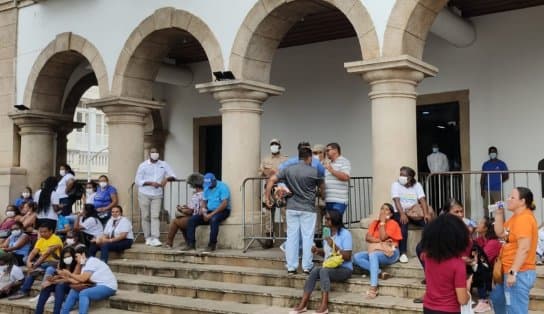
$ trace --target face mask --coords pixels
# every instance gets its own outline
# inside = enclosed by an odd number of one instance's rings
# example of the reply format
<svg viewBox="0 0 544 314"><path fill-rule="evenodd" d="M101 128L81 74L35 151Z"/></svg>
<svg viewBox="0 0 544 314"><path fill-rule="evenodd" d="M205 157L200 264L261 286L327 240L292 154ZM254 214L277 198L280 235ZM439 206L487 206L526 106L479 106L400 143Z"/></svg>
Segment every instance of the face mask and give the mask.
<svg viewBox="0 0 544 314"><path fill-rule="evenodd" d="M272 154L276 154L279 153L280 149L278 145L271 145L270 148L270 150Z"/></svg>
<svg viewBox="0 0 544 314"><path fill-rule="evenodd" d="M71 265L73 261L73 257L70 256L68 257L63 258L63 260L66 266L67 265Z"/></svg>
<svg viewBox="0 0 544 314"><path fill-rule="evenodd" d="M150 158L155 161L159 159L159 153L150 153Z"/></svg>
<svg viewBox="0 0 544 314"><path fill-rule="evenodd" d="M7 211L6 214L7 217L11 217L10 218L15 216L15 212L13 211Z"/></svg>
<svg viewBox="0 0 544 314"><path fill-rule="evenodd" d="M438 153L439 152L439 148L433 147L432 149L433 153Z"/></svg>
<svg viewBox="0 0 544 314"><path fill-rule="evenodd" d="M59 172L59 173L61 176L65 176L66 172L66 171L61 169Z"/></svg>
<svg viewBox="0 0 544 314"><path fill-rule="evenodd" d="M23 198L28 198L30 195L30 193L28 192L23 192L22 195Z"/></svg>
<svg viewBox="0 0 544 314"><path fill-rule="evenodd" d="M105 188L108 184L109 183L101 181L100 183L99 181L99 185L101 188Z"/></svg>
<svg viewBox="0 0 544 314"><path fill-rule="evenodd" d="M490 160L491 159L496 159L497 157L497 153L489 153Z"/></svg>
<svg viewBox="0 0 544 314"><path fill-rule="evenodd" d="M75 242L76 241L72 238L67 238L66 241L66 245L69 246L73 245Z"/></svg>
<svg viewBox="0 0 544 314"><path fill-rule="evenodd" d="M14 230L12 230L11 233L11 235L15 236L19 236L20 235L22 231L18 229Z"/></svg>
<svg viewBox="0 0 544 314"><path fill-rule="evenodd" d="M398 179L398 181L400 184L404 186L405 185L408 183L408 177L404 176L400 176Z"/></svg>
<svg viewBox="0 0 544 314"><path fill-rule="evenodd" d="M90 195L91 194L94 192L93 189L86 189L86 194Z"/></svg>

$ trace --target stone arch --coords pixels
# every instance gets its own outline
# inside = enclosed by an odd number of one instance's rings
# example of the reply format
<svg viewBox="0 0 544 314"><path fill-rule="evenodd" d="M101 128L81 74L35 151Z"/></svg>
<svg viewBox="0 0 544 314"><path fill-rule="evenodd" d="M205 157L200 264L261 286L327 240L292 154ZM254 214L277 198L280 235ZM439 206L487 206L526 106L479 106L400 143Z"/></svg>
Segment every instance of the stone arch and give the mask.
<svg viewBox="0 0 544 314"><path fill-rule="evenodd" d="M390 56L409 55L420 59L422 58L425 44L428 33L437 15L444 7L447 3L447 0L397 0L390 15L385 32L382 53L383 56Z"/></svg>
<svg viewBox="0 0 544 314"><path fill-rule="evenodd" d="M314 12L316 5L316 0L284 0L280 1L274 0L259 0L248 13L238 32L233 45L229 66L237 78L269 83L271 64L276 50L282 39L292 26L307 14ZM350 22L356 32L361 51L362 59L371 59L379 57L379 45L373 22L365 7L360 0L318 0L334 7L343 13Z"/></svg>
<svg viewBox="0 0 544 314"><path fill-rule="evenodd" d="M177 31L178 35L183 33L194 37L201 45L208 59L212 71L220 71L224 69L223 60L220 44L211 30L201 19L187 11L166 7L157 10L139 24L126 41L117 62L112 87L112 95L135 97L147 99L151 99L153 82L157 73L161 59L165 57L168 52L170 43L168 39L173 37L173 32ZM147 40L154 35L152 44Z"/></svg>
<svg viewBox="0 0 544 314"><path fill-rule="evenodd" d="M63 108L63 114L67 114L73 116L78 105L82 97L87 90L91 87L97 85L98 82L94 73L89 73L83 77L73 86L68 95L64 103Z"/></svg>
<svg viewBox="0 0 544 314"><path fill-rule="evenodd" d="M109 94L108 79L106 67L101 55L93 44L84 38L70 32L66 32L56 36L55 40L49 43L36 60L32 68L26 84L24 95L24 104L32 109L37 110L60 113L62 106L63 98L68 81L74 70L81 62L87 61L92 68L101 95L105 96Z"/></svg>

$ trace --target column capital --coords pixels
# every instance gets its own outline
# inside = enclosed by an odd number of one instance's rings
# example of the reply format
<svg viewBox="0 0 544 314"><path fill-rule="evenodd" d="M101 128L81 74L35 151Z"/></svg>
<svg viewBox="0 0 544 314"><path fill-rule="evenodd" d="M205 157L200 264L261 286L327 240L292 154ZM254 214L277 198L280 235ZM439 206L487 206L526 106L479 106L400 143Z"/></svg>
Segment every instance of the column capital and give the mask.
<svg viewBox="0 0 544 314"><path fill-rule="evenodd" d="M348 73L360 74L367 82L372 83L377 81L400 80L406 80L415 82L417 84L426 77L430 77L435 76L438 72L437 68L423 61L408 55L401 55L402 56L376 58L371 60L350 62L345 63L344 66L347 70Z"/></svg>
<svg viewBox="0 0 544 314"><path fill-rule="evenodd" d="M268 97L280 95L286 90L281 87L254 81L244 80L229 80L227 81L220 81L201 84L196 84L196 89L201 93L212 93L213 97L222 104L221 112L254 112L259 114L262 113L261 105Z"/></svg>
<svg viewBox="0 0 544 314"><path fill-rule="evenodd" d="M155 109L161 109L164 105L157 101L138 98L113 96L90 101L86 105L102 110L106 115L108 124L139 124L144 125L144 120L147 114L148 114Z"/></svg>
<svg viewBox="0 0 544 314"><path fill-rule="evenodd" d="M20 129L20 135L35 134L56 134L56 128L64 124L72 123L73 116L47 112L36 110L29 110L27 111L10 112L8 115Z"/></svg>

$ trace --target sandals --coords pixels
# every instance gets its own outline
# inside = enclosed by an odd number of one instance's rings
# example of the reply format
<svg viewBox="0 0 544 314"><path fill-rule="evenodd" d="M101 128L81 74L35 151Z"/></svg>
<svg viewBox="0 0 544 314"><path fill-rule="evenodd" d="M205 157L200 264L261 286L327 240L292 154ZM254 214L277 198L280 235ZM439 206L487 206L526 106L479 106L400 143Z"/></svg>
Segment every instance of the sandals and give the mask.
<svg viewBox="0 0 544 314"><path fill-rule="evenodd" d="M386 280L392 278L392 274L385 272L381 272L379 275L379 279L384 280Z"/></svg>
<svg viewBox="0 0 544 314"><path fill-rule="evenodd" d="M366 291L366 299L375 299L379 294L378 289L372 289L372 288Z"/></svg>
<svg viewBox="0 0 544 314"><path fill-rule="evenodd" d="M294 309L290 311L289 310L289 314L298 314L307 312L307 307L304 307L304 308L300 310L296 310Z"/></svg>

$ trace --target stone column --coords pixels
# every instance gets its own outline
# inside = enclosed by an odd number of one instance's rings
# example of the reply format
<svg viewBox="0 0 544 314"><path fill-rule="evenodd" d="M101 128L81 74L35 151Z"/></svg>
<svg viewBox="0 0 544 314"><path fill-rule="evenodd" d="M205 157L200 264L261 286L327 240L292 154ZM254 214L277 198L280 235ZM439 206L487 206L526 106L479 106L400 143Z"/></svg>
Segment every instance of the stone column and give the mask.
<svg viewBox="0 0 544 314"><path fill-rule="evenodd" d="M372 217L377 216L381 203L392 201L390 192L391 184L398 178L400 166L410 166L417 172L417 140L416 117L416 86L427 76L435 76L438 70L433 66L410 56L404 55L403 56L382 58L366 61L351 62L344 65L349 73L360 74L366 82L370 83L371 89L369 96L372 108L372 130L373 200Z"/></svg>
<svg viewBox="0 0 544 314"><path fill-rule="evenodd" d="M280 95L284 90L283 88L257 82L232 80L234 81L223 81L197 85L196 88L202 93L212 93L215 99L219 101L221 105L220 111L222 115L222 180L230 187L232 208L231 215L222 228L219 240L221 247L242 248L244 244L241 225L243 218L242 208L243 202L241 188L244 178L257 176L260 160L261 120L263 102L270 96Z"/></svg>
<svg viewBox="0 0 544 314"><path fill-rule="evenodd" d="M133 219L132 204L137 208L137 189L131 190L134 180L137 168L143 160L144 136L144 120L146 115L153 109L161 109L159 103L155 101L124 97L108 97L89 102L88 106L102 110L105 114L109 132L108 145L109 160L108 171L108 176L112 185L116 187L118 192L119 204L124 208L124 215L134 220L138 220L139 214L133 216L138 219ZM129 192L135 192L132 196ZM131 202L133 196L135 201Z"/></svg>
<svg viewBox="0 0 544 314"><path fill-rule="evenodd" d="M31 110L12 113L9 116L20 129L21 142L20 167L26 169L27 177L27 184L34 190L38 189L42 181L49 176L54 175L55 171L56 137L56 128L63 123L71 123L71 117L69 116Z"/></svg>
<svg viewBox="0 0 544 314"><path fill-rule="evenodd" d="M84 127L86 123L74 122L64 123L57 128L57 144L56 159L56 163L55 168L62 164L67 164L67 155L68 151L67 147L68 141L68 135L75 129ZM81 177L77 179L82 179ZM69 165L72 166L74 165Z"/></svg>

